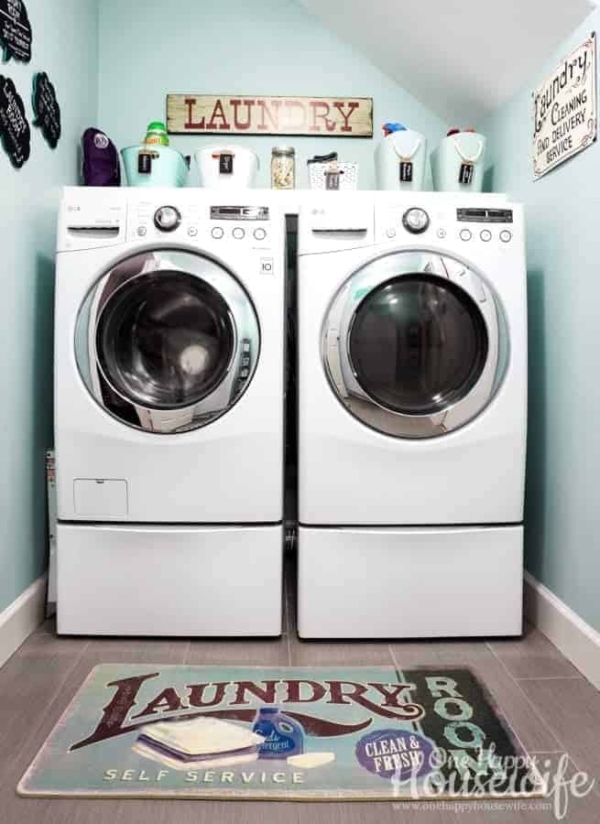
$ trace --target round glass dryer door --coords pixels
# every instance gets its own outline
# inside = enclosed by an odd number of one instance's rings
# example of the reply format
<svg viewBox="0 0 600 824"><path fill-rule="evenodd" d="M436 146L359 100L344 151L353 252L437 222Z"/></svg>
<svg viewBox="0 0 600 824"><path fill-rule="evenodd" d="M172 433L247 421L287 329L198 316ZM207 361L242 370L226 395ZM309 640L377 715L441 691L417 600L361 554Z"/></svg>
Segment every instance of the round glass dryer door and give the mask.
<svg viewBox="0 0 600 824"><path fill-rule="evenodd" d="M212 260L194 254L173 250L161 250L137 255L121 262L100 278L88 295L78 317L76 335L76 356L80 373L89 390L106 411L125 423L144 430L162 433L185 432L207 424L230 409L243 393L252 378L258 360L260 340L258 321L249 297L232 274Z"/></svg>
<svg viewBox="0 0 600 824"><path fill-rule="evenodd" d="M438 436L459 428L480 413L488 404L499 384L506 359L506 343L500 311L488 286L479 275L454 259L428 253L405 252L390 255L365 266L343 286L333 302L324 329L323 349L327 375L336 394L349 411L363 422L384 433L407 438L422 438Z"/></svg>

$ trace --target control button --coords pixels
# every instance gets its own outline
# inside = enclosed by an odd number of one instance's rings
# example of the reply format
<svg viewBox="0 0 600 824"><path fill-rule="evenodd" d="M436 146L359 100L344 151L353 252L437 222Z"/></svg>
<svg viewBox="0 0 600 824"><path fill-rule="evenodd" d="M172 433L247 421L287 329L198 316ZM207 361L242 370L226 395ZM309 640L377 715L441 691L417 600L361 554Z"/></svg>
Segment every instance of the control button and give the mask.
<svg viewBox="0 0 600 824"><path fill-rule="evenodd" d="M460 239L464 241L468 241L472 239L472 234L470 230L468 229L462 229L460 233Z"/></svg>
<svg viewBox="0 0 600 824"><path fill-rule="evenodd" d="M145 226L139 226L137 230L137 235L141 237L143 237L147 235L147 227Z"/></svg>
<svg viewBox="0 0 600 824"><path fill-rule="evenodd" d="M485 229L480 232L480 237L482 241L487 242L491 241L492 237L492 235L491 231Z"/></svg>
<svg viewBox="0 0 600 824"><path fill-rule="evenodd" d="M258 228L256 229L255 229L253 234L255 239L261 241L265 239L267 234L265 230L262 228Z"/></svg>
<svg viewBox="0 0 600 824"><path fill-rule="evenodd" d="M439 228L436 233L438 238L442 239L446 237L446 230L442 228Z"/></svg>
<svg viewBox="0 0 600 824"><path fill-rule="evenodd" d="M192 226L188 228L188 235L192 237L196 237L198 233L198 231L197 227Z"/></svg>
<svg viewBox="0 0 600 824"><path fill-rule="evenodd" d="M425 232L429 225L429 217L426 211L418 207L407 210L403 216L403 225L408 231L414 234L419 234Z"/></svg>
<svg viewBox="0 0 600 824"><path fill-rule="evenodd" d="M500 233L500 237L501 241L506 243L510 241L512 238L512 233L508 230L502 230Z"/></svg>
<svg viewBox="0 0 600 824"><path fill-rule="evenodd" d="M232 234L235 239L243 239L245 235L245 231L243 228L237 227L238 228L234 228Z"/></svg>
<svg viewBox="0 0 600 824"><path fill-rule="evenodd" d="M162 231L169 232L176 230L181 222L181 215L175 207L169 206L163 206L156 211L154 217L154 222L157 228Z"/></svg>
<svg viewBox="0 0 600 824"><path fill-rule="evenodd" d="M219 239L223 238L224 234L224 229L221 227L214 227L211 232L211 236L215 239Z"/></svg>
<svg viewBox="0 0 600 824"><path fill-rule="evenodd" d="M386 230L386 234L388 238L392 239L396 236L396 232L395 228L391 227Z"/></svg>

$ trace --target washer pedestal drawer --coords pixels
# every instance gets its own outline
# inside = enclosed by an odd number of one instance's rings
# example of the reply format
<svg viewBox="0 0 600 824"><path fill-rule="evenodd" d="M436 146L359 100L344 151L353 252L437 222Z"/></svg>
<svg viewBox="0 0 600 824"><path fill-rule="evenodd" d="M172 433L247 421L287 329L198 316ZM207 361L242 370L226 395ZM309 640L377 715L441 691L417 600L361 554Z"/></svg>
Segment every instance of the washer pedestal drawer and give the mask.
<svg viewBox="0 0 600 824"><path fill-rule="evenodd" d="M283 526L168 526L90 525L59 523L57 530L57 629L60 634L169 636L276 636L282 633L282 582Z"/></svg>
<svg viewBox="0 0 600 824"><path fill-rule="evenodd" d="M413 638L522 635L523 557L523 526L492 526L487 527L401 528L320 528L300 527L298 538L298 632L302 638Z"/></svg>

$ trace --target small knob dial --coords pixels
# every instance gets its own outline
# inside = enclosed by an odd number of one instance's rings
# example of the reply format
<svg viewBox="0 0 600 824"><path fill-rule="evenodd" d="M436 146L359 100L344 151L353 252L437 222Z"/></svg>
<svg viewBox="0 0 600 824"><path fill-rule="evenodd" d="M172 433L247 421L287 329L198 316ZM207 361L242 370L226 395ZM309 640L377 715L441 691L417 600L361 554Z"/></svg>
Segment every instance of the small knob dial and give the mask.
<svg viewBox="0 0 600 824"><path fill-rule="evenodd" d="M411 208L403 215L403 225L408 231L414 234L419 234L424 232L428 227L430 222L428 214L425 210L418 208Z"/></svg>
<svg viewBox="0 0 600 824"><path fill-rule="evenodd" d="M160 230L166 232L171 232L178 228L181 222L181 214L175 207L169 206L163 206L157 210L154 216L154 222L156 227Z"/></svg>

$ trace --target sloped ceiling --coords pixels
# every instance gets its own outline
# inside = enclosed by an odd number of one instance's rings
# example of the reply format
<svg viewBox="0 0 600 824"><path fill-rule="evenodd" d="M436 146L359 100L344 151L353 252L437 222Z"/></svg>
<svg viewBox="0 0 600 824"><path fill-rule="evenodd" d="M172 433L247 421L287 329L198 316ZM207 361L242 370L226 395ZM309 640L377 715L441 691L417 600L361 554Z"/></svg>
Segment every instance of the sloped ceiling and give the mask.
<svg viewBox="0 0 600 824"><path fill-rule="evenodd" d="M539 71L553 51L592 11L593 0L300 0L301 4L341 38L358 49L399 84L449 123L464 126L477 123L488 113L507 100Z"/></svg>

